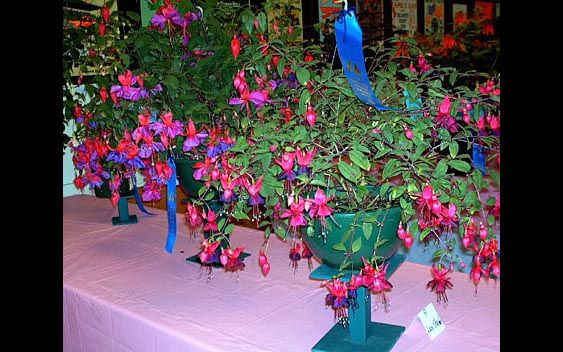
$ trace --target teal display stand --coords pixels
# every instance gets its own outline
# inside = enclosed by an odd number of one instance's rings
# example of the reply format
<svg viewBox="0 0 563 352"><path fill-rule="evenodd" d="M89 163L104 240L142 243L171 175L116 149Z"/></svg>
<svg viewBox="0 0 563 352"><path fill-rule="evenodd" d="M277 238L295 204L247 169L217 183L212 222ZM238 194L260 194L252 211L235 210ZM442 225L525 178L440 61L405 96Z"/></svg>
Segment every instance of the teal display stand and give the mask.
<svg viewBox="0 0 563 352"><path fill-rule="evenodd" d="M349 324L347 328L339 324L335 324L312 348L312 352L389 352L405 330L405 327L396 325L374 322L371 321L371 295L363 285L357 291L357 300L359 307L349 311ZM337 270L328 266L323 264L309 274L311 279L320 280L330 280L337 272ZM388 265L386 276L388 279L406 259L406 255L397 253L388 260ZM341 278L342 281L349 282L352 274L351 272Z"/></svg>
<svg viewBox="0 0 563 352"><path fill-rule="evenodd" d="M134 197L133 193L121 196L118 202L118 217L112 217L112 221L113 225L119 225L134 224L138 222L136 215L130 215L128 211L128 204L127 199Z"/></svg>

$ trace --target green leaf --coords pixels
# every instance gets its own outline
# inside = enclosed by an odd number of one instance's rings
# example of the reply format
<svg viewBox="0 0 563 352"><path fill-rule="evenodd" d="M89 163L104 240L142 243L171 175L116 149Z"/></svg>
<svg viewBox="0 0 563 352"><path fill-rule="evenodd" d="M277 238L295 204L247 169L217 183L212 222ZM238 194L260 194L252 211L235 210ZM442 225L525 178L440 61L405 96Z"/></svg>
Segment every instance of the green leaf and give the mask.
<svg viewBox="0 0 563 352"><path fill-rule="evenodd" d="M373 230L373 223L369 222L364 222L362 225L362 230L366 240L369 240L372 234Z"/></svg>
<svg viewBox="0 0 563 352"><path fill-rule="evenodd" d="M459 171L464 172L469 172L471 168L471 165L467 162L459 160L450 160L449 162L448 160L448 165Z"/></svg>
<svg viewBox="0 0 563 352"><path fill-rule="evenodd" d="M447 164L445 160L440 160L436 166L436 167L432 175L435 178L439 178L445 175L448 169L448 168Z"/></svg>
<svg viewBox="0 0 563 352"><path fill-rule="evenodd" d="M357 166L348 164L348 163L343 161L339 161L337 165L337 167L342 176L351 182L356 183L358 183L358 180L361 174L360 170Z"/></svg>
<svg viewBox="0 0 563 352"><path fill-rule="evenodd" d="M452 141L449 146L449 152L451 157L455 159L458 154L459 150L459 145L457 142L453 141Z"/></svg>
<svg viewBox="0 0 563 352"><path fill-rule="evenodd" d="M363 238L359 237L352 243L352 252L356 253L357 252L361 249L362 243L362 239Z"/></svg>
<svg viewBox="0 0 563 352"><path fill-rule="evenodd" d="M368 158L362 153L356 150L351 150L349 154L349 156L351 160L354 164L358 166L362 169L367 171L369 170L371 166Z"/></svg>
<svg viewBox="0 0 563 352"><path fill-rule="evenodd" d="M298 80L302 85L306 86L308 82L310 79L310 72L306 69L300 66L295 66L295 70Z"/></svg>
<svg viewBox="0 0 563 352"><path fill-rule="evenodd" d="M344 244L342 243L337 243L333 245L332 248L333 249L338 251L342 251L346 252L346 248Z"/></svg>

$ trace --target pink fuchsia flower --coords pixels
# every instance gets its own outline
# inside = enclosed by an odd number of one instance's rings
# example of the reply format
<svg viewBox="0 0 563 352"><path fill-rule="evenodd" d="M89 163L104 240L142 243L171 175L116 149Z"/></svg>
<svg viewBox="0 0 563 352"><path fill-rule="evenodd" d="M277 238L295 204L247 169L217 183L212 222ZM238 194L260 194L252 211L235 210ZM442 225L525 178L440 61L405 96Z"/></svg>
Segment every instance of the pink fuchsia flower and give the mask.
<svg viewBox="0 0 563 352"><path fill-rule="evenodd" d="M198 255L199 260L201 261L202 265L210 265L215 263L219 263L219 258L217 254L217 249L220 244L220 241L216 241L211 243L206 239L202 239L202 249Z"/></svg>
<svg viewBox="0 0 563 352"><path fill-rule="evenodd" d="M279 180L285 179L288 181L293 181L296 175L294 171L293 171L295 155L295 152L286 152L281 155L281 160L277 159L273 161L283 169L282 173L278 177Z"/></svg>
<svg viewBox="0 0 563 352"><path fill-rule="evenodd" d="M435 262L432 266L431 271L434 278L427 283L427 288L436 293L438 303L447 303L448 301L446 289L452 289L453 285L450 280L452 279L448 276L451 270L444 265L439 262L436 266Z"/></svg>
<svg viewBox="0 0 563 352"><path fill-rule="evenodd" d="M289 209L287 209L281 214L280 218L290 218L289 222L289 226L287 231L293 233L295 238L298 235L300 226L307 226L307 221L304 214L305 206L305 201L302 197L298 197L297 201L295 200L295 196L289 196L288 201Z"/></svg>
<svg viewBox="0 0 563 352"><path fill-rule="evenodd" d="M214 209L209 208L207 212L202 214L203 219L207 221L205 223L203 226L202 230L204 231L208 231L212 233L214 233L218 231L218 227L217 220L219 218L217 214L212 210Z"/></svg>
<svg viewBox="0 0 563 352"><path fill-rule="evenodd" d="M188 203L186 207L185 219L188 225L189 230L191 237L195 238L196 232L199 227L201 227L202 223L203 223L203 219L198 209L193 204L189 203Z"/></svg>
<svg viewBox="0 0 563 352"><path fill-rule="evenodd" d="M313 148L307 151L304 151L297 147L295 153L296 158L299 166L297 173L297 175L305 174L309 175L310 173L309 165L310 165L313 159L316 154L316 148Z"/></svg>
<svg viewBox="0 0 563 352"><path fill-rule="evenodd" d="M235 249L229 248L223 248L220 257L220 261L227 271L232 271L232 272L244 269L245 265L243 261L240 257L243 251L245 246L243 245Z"/></svg>
<svg viewBox="0 0 563 352"><path fill-rule="evenodd" d="M223 191L220 196L220 200L226 203L229 203L234 201L238 201L238 197L235 192L235 188L240 184L240 178L231 178L230 174L223 172L220 176L220 181Z"/></svg>

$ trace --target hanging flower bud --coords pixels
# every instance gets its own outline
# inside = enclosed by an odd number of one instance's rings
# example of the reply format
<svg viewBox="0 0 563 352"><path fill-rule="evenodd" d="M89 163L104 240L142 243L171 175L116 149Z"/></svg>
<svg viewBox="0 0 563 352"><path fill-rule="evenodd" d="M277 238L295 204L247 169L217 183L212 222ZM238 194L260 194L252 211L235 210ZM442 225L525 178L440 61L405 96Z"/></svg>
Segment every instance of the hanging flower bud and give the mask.
<svg viewBox="0 0 563 352"><path fill-rule="evenodd" d="M100 96L101 100L105 103L106 102L108 97L108 93L105 87L103 85L100 90Z"/></svg>
<svg viewBox="0 0 563 352"><path fill-rule="evenodd" d="M104 4L104 5L101 11L104 22L108 22L110 14L110 12L108 8L107 4Z"/></svg>
<svg viewBox="0 0 563 352"><path fill-rule="evenodd" d="M235 33L231 42L231 50L234 58L236 59L238 56L240 52L240 42L236 35Z"/></svg>
<svg viewBox="0 0 563 352"><path fill-rule="evenodd" d="M103 37L105 36L106 29L106 25L103 21L101 24L100 22L99 30L100 36Z"/></svg>
<svg viewBox="0 0 563 352"><path fill-rule="evenodd" d="M277 69L280 59L280 57L276 55L273 55L272 58L272 62L275 68Z"/></svg>
<svg viewBox="0 0 563 352"><path fill-rule="evenodd" d="M405 135L407 139L412 140L413 138L413 133L411 129L409 127L405 126L404 131L405 131Z"/></svg>
<svg viewBox="0 0 563 352"><path fill-rule="evenodd" d="M310 105L307 107L307 111L305 117L310 126L312 126L315 124L316 120L316 113Z"/></svg>

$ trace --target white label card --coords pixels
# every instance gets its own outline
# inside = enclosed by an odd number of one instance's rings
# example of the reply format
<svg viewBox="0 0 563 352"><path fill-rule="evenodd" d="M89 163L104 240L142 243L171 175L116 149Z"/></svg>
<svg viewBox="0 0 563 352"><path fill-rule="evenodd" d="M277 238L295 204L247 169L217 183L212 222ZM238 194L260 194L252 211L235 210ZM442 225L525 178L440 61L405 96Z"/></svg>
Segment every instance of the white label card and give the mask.
<svg viewBox="0 0 563 352"><path fill-rule="evenodd" d="M418 317L422 323L431 340L432 340L436 337L445 329L445 325L439 316L435 308L431 302L427 306L418 313Z"/></svg>

